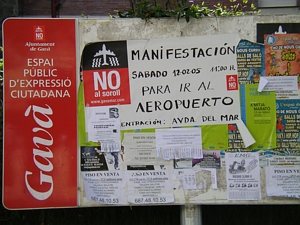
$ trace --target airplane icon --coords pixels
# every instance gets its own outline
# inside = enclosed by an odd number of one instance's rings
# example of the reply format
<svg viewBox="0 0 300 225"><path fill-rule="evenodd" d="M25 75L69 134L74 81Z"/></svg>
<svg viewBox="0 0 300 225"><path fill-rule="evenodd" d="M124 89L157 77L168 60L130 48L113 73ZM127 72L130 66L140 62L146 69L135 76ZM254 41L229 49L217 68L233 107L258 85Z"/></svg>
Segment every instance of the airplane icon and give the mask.
<svg viewBox="0 0 300 225"><path fill-rule="evenodd" d="M106 45L104 44L103 43L102 50L100 50L93 56L96 57L97 57L102 55L103 57L103 64L101 65L109 65L106 60L108 58L105 56L115 56L115 54L111 51L106 49Z"/></svg>
<svg viewBox="0 0 300 225"><path fill-rule="evenodd" d="M282 26L279 26L278 28L278 32L275 32L275 34L285 34L288 32L285 31L283 32Z"/></svg>

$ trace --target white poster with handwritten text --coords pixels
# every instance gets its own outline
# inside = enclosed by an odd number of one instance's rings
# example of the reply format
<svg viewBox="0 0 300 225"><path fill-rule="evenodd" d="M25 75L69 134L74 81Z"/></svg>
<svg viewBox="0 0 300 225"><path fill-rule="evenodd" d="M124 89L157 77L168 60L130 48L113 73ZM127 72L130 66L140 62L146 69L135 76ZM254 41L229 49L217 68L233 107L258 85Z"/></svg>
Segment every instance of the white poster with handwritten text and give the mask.
<svg viewBox="0 0 300 225"><path fill-rule="evenodd" d="M236 58L236 46L238 42L236 35L211 35L207 36L188 37L142 40L127 40L127 53L131 95L130 104L123 104L120 106L121 114L121 129L125 130L134 129L190 126L212 124L227 124L234 123L240 119L240 107Z"/></svg>

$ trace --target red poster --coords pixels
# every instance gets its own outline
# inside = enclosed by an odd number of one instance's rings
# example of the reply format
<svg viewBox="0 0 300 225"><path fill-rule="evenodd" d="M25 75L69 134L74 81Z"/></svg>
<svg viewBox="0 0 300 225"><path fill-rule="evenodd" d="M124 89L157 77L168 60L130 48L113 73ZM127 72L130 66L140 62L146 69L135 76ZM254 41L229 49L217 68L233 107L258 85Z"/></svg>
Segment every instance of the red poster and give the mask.
<svg viewBox="0 0 300 225"><path fill-rule="evenodd" d="M83 74L84 94L85 106L90 107L97 106L120 105L131 104L128 67L127 52L127 41L113 41L111 42L98 42L86 45L82 54Z"/></svg>
<svg viewBox="0 0 300 225"><path fill-rule="evenodd" d="M3 203L7 209L17 209L63 207L77 207L77 128L76 85L76 53L75 20L71 19L15 19L7 19L3 24L4 40L4 124Z"/></svg>

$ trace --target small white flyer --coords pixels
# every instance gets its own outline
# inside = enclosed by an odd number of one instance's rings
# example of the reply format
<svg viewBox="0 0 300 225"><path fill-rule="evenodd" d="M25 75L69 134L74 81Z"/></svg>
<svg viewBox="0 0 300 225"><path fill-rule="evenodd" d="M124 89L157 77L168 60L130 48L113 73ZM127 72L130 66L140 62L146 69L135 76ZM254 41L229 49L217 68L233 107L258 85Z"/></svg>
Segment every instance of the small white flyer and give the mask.
<svg viewBox="0 0 300 225"><path fill-rule="evenodd" d="M262 81L259 82L267 81L261 90L264 91L289 91L298 90L298 76L264 76Z"/></svg>
<svg viewBox="0 0 300 225"><path fill-rule="evenodd" d="M203 158L202 145L202 139L201 128L175 128L171 129L156 129L156 148L158 157L162 158L166 160L175 159L185 159L192 158L196 159Z"/></svg>
<svg viewBox="0 0 300 225"><path fill-rule="evenodd" d="M103 204L127 204L126 194L125 193L125 185L124 172L122 171L113 172L109 171L94 171L92 172L81 172L82 178L83 178L85 194L87 199Z"/></svg>
<svg viewBox="0 0 300 225"><path fill-rule="evenodd" d="M214 168L204 168L202 169L188 169L180 170L183 184L183 189L188 190L206 190L211 188L212 189L217 189L217 180L216 169Z"/></svg>
<svg viewBox="0 0 300 225"><path fill-rule="evenodd" d="M265 167L266 177L266 185L267 195L270 196L288 197L291 198L300 198L300 165L296 165L294 166L269 166Z"/></svg>
<svg viewBox="0 0 300 225"><path fill-rule="evenodd" d="M96 142L100 143L102 152L116 152L120 151L121 147L120 140L120 119L119 108L116 106L102 106L100 107L86 107L85 113L86 123L86 128L88 135L88 141Z"/></svg>
<svg viewBox="0 0 300 225"><path fill-rule="evenodd" d="M284 156L272 155L272 157L269 157L268 160L268 165L270 166L283 165L288 166L299 165L300 167L300 156L292 156L288 155Z"/></svg>
<svg viewBox="0 0 300 225"><path fill-rule="evenodd" d="M144 166L144 168L156 170L168 170L173 169L173 161L167 161L161 158L158 158L156 154L156 150L155 133L137 132L139 133L125 133L124 138L122 144L124 150L123 154L124 160L125 165L127 165L127 169L132 168L143 168L140 166Z"/></svg>
<svg viewBox="0 0 300 225"><path fill-rule="evenodd" d="M196 188L196 171L192 170L185 170L183 176L183 188L186 190L190 190L188 189L195 190Z"/></svg>
<svg viewBox="0 0 300 225"><path fill-rule="evenodd" d="M127 176L128 196L128 202L134 204L159 204L170 203L174 202L173 181L171 173L167 170L162 171L150 170L131 170L127 171L126 178Z"/></svg>
<svg viewBox="0 0 300 225"><path fill-rule="evenodd" d="M226 167L227 189L227 196L228 200L260 200L261 198L260 170L259 161L259 154L256 152L238 152L234 153L225 153Z"/></svg>

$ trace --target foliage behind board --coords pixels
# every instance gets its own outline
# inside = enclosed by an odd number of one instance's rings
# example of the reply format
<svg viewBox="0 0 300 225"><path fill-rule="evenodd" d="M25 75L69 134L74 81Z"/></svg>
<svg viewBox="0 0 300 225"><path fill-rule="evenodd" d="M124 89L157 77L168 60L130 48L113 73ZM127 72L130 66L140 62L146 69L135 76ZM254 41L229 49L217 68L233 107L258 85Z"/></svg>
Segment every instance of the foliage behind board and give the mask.
<svg viewBox="0 0 300 225"><path fill-rule="evenodd" d="M203 17L222 16L239 16L252 14L259 13L254 4L248 4L248 0L244 0L240 3L236 3L236 0L229 0L231 6L227 6L221 3L218 3L211 8L205 5L204 0L201 5L202 6L191 4L193 5L189 5L187 1L177 1L176 0L177 4L167 3L171 1L163 1L166 2L165 6L161 4L156 1L137 1L131 0L131 9L126 11L115 10L118 17L123 18L127 18L136 17L140 18L144 20L149 20L150 18L173 17L177 18L178 22L181 18L185 18L186 21L189 22L190 18L194 18L198 19Z"/></svg>

